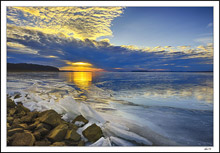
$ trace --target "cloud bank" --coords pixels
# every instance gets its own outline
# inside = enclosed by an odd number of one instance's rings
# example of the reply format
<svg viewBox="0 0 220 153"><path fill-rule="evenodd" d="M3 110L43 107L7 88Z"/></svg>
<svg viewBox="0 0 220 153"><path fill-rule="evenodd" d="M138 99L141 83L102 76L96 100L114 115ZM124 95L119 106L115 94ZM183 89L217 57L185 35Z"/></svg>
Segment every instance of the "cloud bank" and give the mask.
<svg viewBox="0 0 220 153"><path fill-rule="evenodd" d="M110 43L109 39L106 38L99 41L96 38L107 36L112 36L112 32L110 28L113 19L119 16L123 13L123 7L9 7L7 13L7 42L8 62L14 62L19 63L24 62L49 65L59 67L65 67L70 66L69 63L81 61L91 63L94 67L110 71L150 70L183 71L211 71L213 68L213 44L211 43L194 47L188 45L176 46L166 46L140 47L133 45L129 45L116 46Z"/></svg>

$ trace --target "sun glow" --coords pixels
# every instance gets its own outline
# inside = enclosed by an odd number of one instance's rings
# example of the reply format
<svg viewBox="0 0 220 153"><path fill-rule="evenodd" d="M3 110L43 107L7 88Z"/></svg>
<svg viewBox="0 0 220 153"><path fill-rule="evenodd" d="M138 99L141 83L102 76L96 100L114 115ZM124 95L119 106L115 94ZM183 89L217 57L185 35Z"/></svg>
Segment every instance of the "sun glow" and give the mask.
<svg viewBox="0 0 220 153"><path fill-rule="evenodd" d="M71 63L72 65L81 66L92 66L92 64L83 62L74 62L76 63Z"/></svg>
<svg viewBox="0 0 220 153"><path fill-rule="evenodd" d="M61 68L60 69L60 70L69 71L82 72L86 72L90 71L88 72L95 71L105 71L102 69L93 67L93 64L85 62L72 62L68 61L65 63L69 65Z"/></svg>

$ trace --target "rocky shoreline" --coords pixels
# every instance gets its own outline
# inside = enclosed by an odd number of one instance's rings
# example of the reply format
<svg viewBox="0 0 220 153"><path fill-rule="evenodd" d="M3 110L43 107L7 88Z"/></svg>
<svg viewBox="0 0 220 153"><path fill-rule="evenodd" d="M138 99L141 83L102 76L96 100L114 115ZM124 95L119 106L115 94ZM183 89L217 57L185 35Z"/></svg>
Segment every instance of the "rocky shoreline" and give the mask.
<svg viewBox="0 0 220 153"><path fill-rule="evenodd" d="M60 114L53 110L48 110L41 112L33 111L31 112L28 108L24 107L21 102L16 103L12 100L10 96L7 95L7 146L85 146L85 137L89 142L93 143L103 137L103 133L100 127L95 124L91 125L84 130L81 135L77 133L77 129L83 126L88 123L88 120L81 115L77 116L72 122L67 122L62 119ZM20 97L20 95L15 95L15 99Z"/></svg>

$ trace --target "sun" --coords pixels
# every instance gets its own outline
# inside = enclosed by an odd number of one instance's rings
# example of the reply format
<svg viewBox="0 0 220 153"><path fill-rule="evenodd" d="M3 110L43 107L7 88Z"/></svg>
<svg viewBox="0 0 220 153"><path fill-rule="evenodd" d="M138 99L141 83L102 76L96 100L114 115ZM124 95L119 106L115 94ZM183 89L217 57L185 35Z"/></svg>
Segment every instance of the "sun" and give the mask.
<svg viewBox="0 0 220 153"><path fill-rule="evenodd" d="M93 64L86 62L78 61L80 62L73 62L67 61L66 63L68 66L61 67L60 70L67 71L82 72L86 72L90 71L88 72L95 71L104 71L104 69L96 68L95 68Z"/></svg>
<svg viewBox="0 0 220 153"><path fill-rule="evenodd" d="M84 62L74 62L76 63L71 63L72 65L79 66L83 66L88 67L92 66L92 64Z"/></svg>

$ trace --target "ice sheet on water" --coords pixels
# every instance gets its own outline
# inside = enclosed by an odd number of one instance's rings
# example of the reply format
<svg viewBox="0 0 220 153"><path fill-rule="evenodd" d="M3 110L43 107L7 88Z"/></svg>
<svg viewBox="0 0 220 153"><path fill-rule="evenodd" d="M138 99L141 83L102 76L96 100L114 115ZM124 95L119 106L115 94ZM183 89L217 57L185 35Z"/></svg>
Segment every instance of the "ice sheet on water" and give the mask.
<svg viewBox="0 0 220 153"><path fill-rule="evenodd" d="M112 146L111 143L110 139L108 138L101 137L101 138L94 143L89 146Z"/></svg>
<svg viewBox="0 0 220 153"><path fill-rule="evenodd" d="M102 129L105 132L109 134L112 134L116 136L127 140L134 141L137 143L147 145L152 145L152 142L151 142L145 138L138 135L130 131L129 131L119 128L115 126L110 123L106 123Z"/></svg>
<svg viewBox="0 0 220 153"><path fill-rule="evenodd" d="M110 136L110 139L112 143L118 146L134 146L134 144L132 144L132 143L122 139L118 138L119 137Z"/></svg>
<svg viewBox="0 0 220 153"><path fill-rule="evenodd" d="M105 119L100 116L97 112L88 105L87 105L83 103L79 103L81 104L80 107L80 113L86 118L90 120L92 120L96 122L99 122L104 123L105 121Z"/></svg>
<svg viewBox="0 0 220 153"><path fill-rule="evenodd" d="M74 124L80 127L81 126L85 124L84 122L80 121L76 121Z"/></svg>

